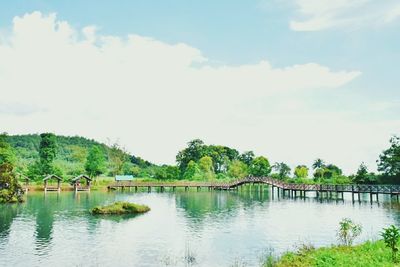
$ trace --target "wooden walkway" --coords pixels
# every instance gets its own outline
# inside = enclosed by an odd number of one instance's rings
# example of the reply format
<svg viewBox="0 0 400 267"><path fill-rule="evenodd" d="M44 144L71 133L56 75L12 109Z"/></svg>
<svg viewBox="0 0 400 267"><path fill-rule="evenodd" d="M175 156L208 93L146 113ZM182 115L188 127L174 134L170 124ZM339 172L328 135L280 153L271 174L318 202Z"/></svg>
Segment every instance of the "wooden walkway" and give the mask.
<svg viewBox="0 0 400 267"><path fill-rule="evenodd" d="M356 184L339 185L327 184L298 184L286 183L282 181L268 177L248 177L241 179L232 181L228 183L218 182L177 182L173 183L167 182L138 182L134 181L124 182L117 182L113 183L108 186L109 189L128 188L133 188L137 191L138 188L147 188L149 192L154 188L158 188L163 191L167 188L172 188L173 192L177 188L185 188L186 191L190 188L197 188L197 190L201 190L201 188L205 188L209 190L234 190L245 184L264 184L272 186L272 194L275 187L279 196L282 192L282 195L289 194L289 196L297 196L297 192L302 196L306 196L306 192L315 192L317 197L334 193L343 195L343 193L351 193L354 201L354 195L358 195L358 199L360 199L360 194L369 194L372 202L372 196L375 195L378 201L378 194L388 194L399 198L400 190L400 185L378 185Z"/></svg>

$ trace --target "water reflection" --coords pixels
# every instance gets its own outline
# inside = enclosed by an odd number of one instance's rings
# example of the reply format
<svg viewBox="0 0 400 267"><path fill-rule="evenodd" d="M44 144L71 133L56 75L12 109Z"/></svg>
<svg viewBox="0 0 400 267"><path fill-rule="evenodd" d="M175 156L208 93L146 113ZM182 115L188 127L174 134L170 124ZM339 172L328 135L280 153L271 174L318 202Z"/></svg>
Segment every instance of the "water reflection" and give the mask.
<svg viewBox="0 0 400 267"><path fill-rule="evenodd" d="M181 264L188 243L193 250L199 266L230 266L235 259L243 259L250 266L256 266L261 252L273 247L275 252L281 252L293 248L293 244L300 240L306 240L317 246L328 245L336 242L335 232L340 218L350 217L364 226L362 238L377 238L382 228L392 223L400 225L400 204L388 197L379 196L380 203L369 203L369 195L361 196L361 203L351 201L351 195L345 194L344 198L318 199L311 193L307 193L307 198L278 197L276 190L273 195L268 187L259 187L255 185L242 187L236 191L225 192L215 191L184 191L157 193L137 192L88 192L36 193L28 193L27 202L21 205L0 205L0 258L5 260L6 266L17 266L22 261L45 266L56 264L64 266L114 266L116 261L120 266L160 266L160 256L166 262L176 258L177 265ZM95 206L108 204L119 200L145 204L151 207L150 212L140 216L94 216L88 211Z"/></svg>
<svg viewBox="0 0 400 267"><path fill-rule="evenodd" d="M20 205L1 205L0 208L0 241L7 238L10 232L10 229L14 219L17 216L21 209Z"/></svg>

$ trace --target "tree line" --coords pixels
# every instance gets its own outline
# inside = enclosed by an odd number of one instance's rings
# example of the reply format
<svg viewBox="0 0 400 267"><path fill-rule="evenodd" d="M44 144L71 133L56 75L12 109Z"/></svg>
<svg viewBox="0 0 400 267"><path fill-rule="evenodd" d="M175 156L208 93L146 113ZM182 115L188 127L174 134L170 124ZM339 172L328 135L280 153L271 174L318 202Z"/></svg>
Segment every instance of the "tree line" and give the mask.
<svg viewBox="0 0 400 267"><path fill-rule="evenodd" d="M198 138L187 143L187 147L178 152L176 156L176 165L155 165L136 156L131 155L117 142L106 145L81 137L71 137L57 136L51 133L44 133L39 135L10 136L2 135L3 141L9 143L10 149L15 149L15 171L22 173L35 180L41 180L46 174L55 174L67 179L73 176L85 173L92 177L103 176L113 176L119 174L130 174L137 177L167 180L179 179L192 180L207 180L236 179L248 176L268 176L296 183L400 183L400 138L394 135L390 140L390 147L380 154L377 163L379 174L369 172L365 164L361 163L358 169L353 175L345 176L341 168L332 163L327 163L319 158L314 161L311 167L301 164L297 165L293 170L284 162L277 162L272 165L266 156L257 155L252 151L246 151L242 153L233 148L219 145L208 145Z"/></svg>

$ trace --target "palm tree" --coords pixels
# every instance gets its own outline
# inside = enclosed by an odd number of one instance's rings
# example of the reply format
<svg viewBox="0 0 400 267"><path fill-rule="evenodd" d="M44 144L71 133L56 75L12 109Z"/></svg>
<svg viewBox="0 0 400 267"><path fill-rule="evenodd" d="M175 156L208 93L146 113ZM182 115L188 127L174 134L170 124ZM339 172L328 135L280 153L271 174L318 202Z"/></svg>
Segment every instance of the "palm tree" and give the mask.
<svg viewBox="0 0 400 267"><path fill-rule="evenodd" d="M325 162L321 159L319 158L315 160L312 166L314 170L315 169L319 169L325 167Z"/></svg>
<svg viewBox="0 0 400 267"><path fill-rule="evenodd" d="M319 179L324 178L324 174L325 162L321 159L319 158L315 160L312 166L315 171L315 174L318 174L319 178ZM317 177L317 175L314 176Z"/></svg>

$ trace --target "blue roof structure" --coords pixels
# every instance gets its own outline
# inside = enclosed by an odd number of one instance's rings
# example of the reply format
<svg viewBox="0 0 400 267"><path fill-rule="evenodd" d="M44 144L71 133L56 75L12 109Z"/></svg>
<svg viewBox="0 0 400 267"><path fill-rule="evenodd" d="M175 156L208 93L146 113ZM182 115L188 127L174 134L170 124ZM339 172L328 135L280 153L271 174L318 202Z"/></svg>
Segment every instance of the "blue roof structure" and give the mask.
<svg viewBox="0 0 400 267"><path fill-rule="evenodd" d="M131 175L116 175L115 177L115 181L131 181L135 178Z"/></svg>

